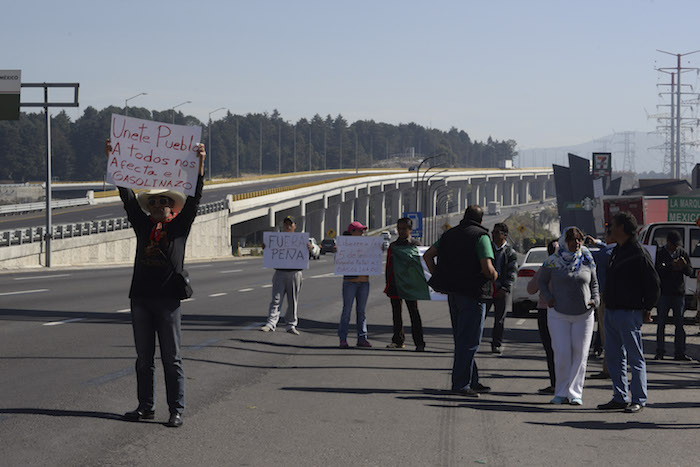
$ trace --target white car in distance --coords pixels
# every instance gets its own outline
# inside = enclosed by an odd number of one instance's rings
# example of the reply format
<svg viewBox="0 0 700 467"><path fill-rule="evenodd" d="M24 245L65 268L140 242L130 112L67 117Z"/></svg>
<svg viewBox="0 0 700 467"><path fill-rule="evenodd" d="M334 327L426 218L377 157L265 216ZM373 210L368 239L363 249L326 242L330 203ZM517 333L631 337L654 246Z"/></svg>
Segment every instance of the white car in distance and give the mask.
<svg viewBox="0 0 700 467"><path fill-rule="evenodd" d="M517 276L513 285L512 292L512 312L514 316L528 316L530 309L536 309L539 293L530 295L527 291L527 284L537 272L543 263L549 256L546 247L534 247L528 251L522 264L518 269Z"/></svg>

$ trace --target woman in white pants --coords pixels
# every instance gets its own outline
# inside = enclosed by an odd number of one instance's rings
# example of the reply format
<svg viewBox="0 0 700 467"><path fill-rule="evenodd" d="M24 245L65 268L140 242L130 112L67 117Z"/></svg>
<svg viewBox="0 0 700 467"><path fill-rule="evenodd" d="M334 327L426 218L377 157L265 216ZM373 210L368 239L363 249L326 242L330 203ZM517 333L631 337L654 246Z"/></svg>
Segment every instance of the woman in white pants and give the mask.
<svg viewBox="0 0 700 467"><path fill-rule="evenodd" d="M582 397L588 353L590 346L594 323L594 310L599 304L600 298L595 266L591 253L583 245L584 236L578 228L570 227L565 229L559 241L559 250L545 261L541 268L538 280L539 290L548 302L548 323L554 355L556 382L555 397L550 401L555 404L569 403L573 405L582 405Z"/></svg>

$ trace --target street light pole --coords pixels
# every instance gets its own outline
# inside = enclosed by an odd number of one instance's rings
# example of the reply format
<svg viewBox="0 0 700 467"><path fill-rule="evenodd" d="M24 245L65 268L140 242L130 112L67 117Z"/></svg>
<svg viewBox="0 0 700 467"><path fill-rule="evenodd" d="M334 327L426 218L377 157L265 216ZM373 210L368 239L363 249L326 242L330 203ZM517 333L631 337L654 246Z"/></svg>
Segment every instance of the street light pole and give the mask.
<svg viewBox="0 0 700 467"><path fill-rule="evenodd" d="M208 178L210 182L212 179L212 161L213 153L212 149L211 132L211 126L212 122L211 115L216 112L227 109L224 107L220 107L208 113L208 144L207 151L209 152L208 157Z"/></svg>
<svg viewBox="0 0 700 467"><path fill-rule="evenodd" d="M187 104L191 103L191 101L186 101L167 109L172 111L172 124L174 124L175 111L174 111L176 108L181 106Z"/></svg>
<svg viewBox="0 0 700 467"><path fill-rule="evenodd" d="M421 161L416 170L416 209L415 209L417 213L419 210L419 175L421 166L426 162L430 160L441 156L445 154L441 153L426 158ZM387 143L387 154L388 152L388 141Z"/></svg>
<svg viewBox="0 0 700 467"><path fill-rule="evenodd" d="M146 92L142 92L138 94L129 98L125 99L125 116L128 116L128 102L133 99L143 95L147 95L147 93Z"/></svg>

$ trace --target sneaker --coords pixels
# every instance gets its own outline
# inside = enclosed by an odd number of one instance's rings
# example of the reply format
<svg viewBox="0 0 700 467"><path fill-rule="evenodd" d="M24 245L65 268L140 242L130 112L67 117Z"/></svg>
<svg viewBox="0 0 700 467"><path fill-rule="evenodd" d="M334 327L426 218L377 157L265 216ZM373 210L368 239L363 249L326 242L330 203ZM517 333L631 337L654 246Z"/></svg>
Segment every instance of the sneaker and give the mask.
<svg viewBox="0 0 700 467"><path fill-rule="evenodd" d="M674 358L675 361L692 361L692 359L686 355L682 354L678 355L677 354Z"/></svg>
<svg viewBox="0 0 700 467"><path fill-rule="evenodd" d="M340 341L339 348L344 349L348 349L349 347L349 345L345 339L341 339Z"/></svg>
<svg viewBox="0 0 700 467"><path fill-rule="evenodd" d="M491 392L491 387L486 386L480 383L476 383L478 384L474 385L474 390L478 393L482 394Z"/></svg>
<svg viewBox="0 0 700 467"><path fill-rule="evenodd" d="M641 411L642 411L644 406L638 403L632 403L624 409L625 414L626 413L637 413Z"/></svg>
<svg viewBox="0 0 700 467"><path fill-rule="evenodd" d="M559 405L563 404L568 403L568 399L565 397L559 396L555 396L550 402L551 404L555 404Z"/></svg>
<svg viewBox="0 0 700 467"><path fill-rule="evenodd" d="M287 333L289 333L295 335L300 335L300 332L295 328L297 327L289 327L291 328L287 329Z"/></svg>
<svg viewBox="0 0 700 467"><path fill-rule="evenodd" d="M260 331L265 332L269 332L274 331L270 325L266 324L260 328Z"/></svg>
<svg viewBox="0 0 700 467"><path fill-rule="evenodd" d="M399 344L392 342L386 346L386 348L395 349L400 349L405 347L405 345L403 344Z"/></svg>
<svg viewBox="0 0 700 467"><path fill-rule="evenodd" d="M492 346L492 353L498 354L502 354L502 347L500 346Z"/></svg>
<svg viewBox="0 0 700 467"><path fill-rule="evenodd" d="M555 393L555 389L554 386L548 386L550 387L543 388L538 390L537 392L540 394L548 395L552 395Z"/></svg>
<svg viewBox="0 0 700 467"><path fill-rule="evenodd" d="M571 405L579 406L583 405L582 399L580 398L574 398L569 401L570 406Z"/></svg>
<svg viewBox="0 0 700 467"><path fill-rule="evenodd" d="M425 346L416 346L415 351L418 352L424 352L425 350Z"/></svg>
<svg viewBox="0 0 700 467"><path fill-rule="evenodd" d="M356 345L357 347L366 348L371 348L372 346L370 342L366 339L358 340L358 341Z"/></svg>

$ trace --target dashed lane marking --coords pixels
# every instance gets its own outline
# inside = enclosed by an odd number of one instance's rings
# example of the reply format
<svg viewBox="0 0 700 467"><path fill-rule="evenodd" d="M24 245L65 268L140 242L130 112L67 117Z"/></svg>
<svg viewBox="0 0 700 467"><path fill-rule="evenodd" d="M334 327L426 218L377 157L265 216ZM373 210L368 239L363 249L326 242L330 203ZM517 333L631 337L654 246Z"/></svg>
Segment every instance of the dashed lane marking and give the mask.
<svg viewBox="0 0 700 467"><path fill-rule="evenodd" d="M35 290L31 290L17 291L0 293L0 296L15 295L24 294L37 293L46 292L50 290L48 289L33 289Z"/></svg>
<svg viewBox="0 0 700 467"><path fill-rule="evenodd" d="M520 320L516 321L516 325L519 326L525 323L527 321L524 319L518 319Z"/></svg>
<svg viewBox="0 0 700 467"><path fill-rule="evenodd" d="M72 274L57 274L55 275L48 275L38 276L22 277L14 278L14 280L18 281L22 280L43 279L62 277L72 276L70 275Z"/></svg>
<svg viewBox="0 0 700 467"><path fill-rule="evenodd" d="M188 302L196 300L193 298L186 298L188 299L181 300L181 304L183 302Z"/></svg>
<svg viewBox="0 0 700 467"><path fill-rule="evenodd" d="M227 293L223 292L222 293L218 293L210 294L209 297L218 297L227 295Z"/></svg>
<svg viewBox="0 0 700 467"><path fill-rule="evenodd" d="M232 270L218 271L222 274L235 273L244 271L241 269L234 269L236 270Z"/></svg>
<svg viewBox="0 0 700 467"><path fill-rule="evenodd" d="M262 285L261 288L271 288L272 286L272 284L264 284L266 285Z"/></svg>
<svg viewBox="0 0 700 467"><path fill-rule="evenodd" d="M51 322L43 323L44 326L53 326L58 325L75 322L81 321L85 319L86 318L75 318L71 319L60 321Z"/></svg>
<svg viewBox="0 0 700 467"><path fill-rule="evenodd" d="M114 311L117 313L127 313L131 311L131 309L129 308L125 308L127 309L122 309Z"/></svg>
<svg viewBox="0 0 700 467"><path fill-rule="evenodd" d="M310 276L310 278L320 278L333 277L336 275L333 273L325 273L327 274L322 274L318 275Z"/></svg>
<svg viewBox="0 0 700 467"><path fill-rule="evenodd" d="M238 292L247 292L255 290L252 288L246 288L238 290Z"/></svg>

